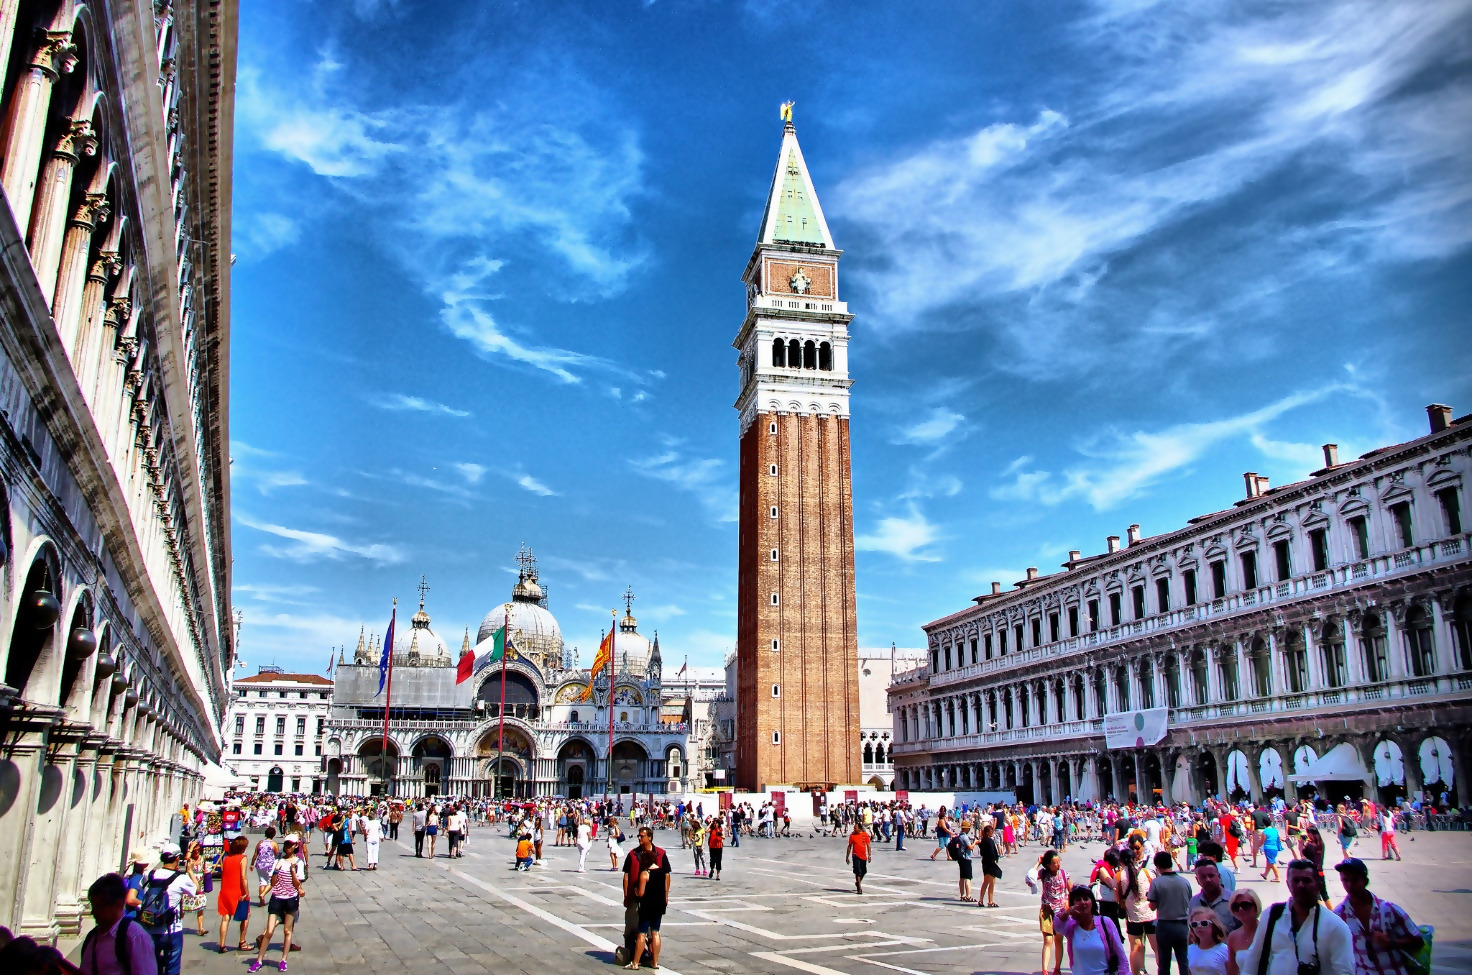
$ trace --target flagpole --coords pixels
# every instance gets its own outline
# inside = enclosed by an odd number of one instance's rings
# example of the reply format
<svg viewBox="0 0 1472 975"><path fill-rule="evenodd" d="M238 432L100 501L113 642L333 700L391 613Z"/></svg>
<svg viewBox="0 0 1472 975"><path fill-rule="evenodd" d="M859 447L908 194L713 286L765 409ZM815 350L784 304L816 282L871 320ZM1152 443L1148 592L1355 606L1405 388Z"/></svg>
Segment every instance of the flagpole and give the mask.
<svg viewBox="0 0 1472 975"><path fill-rule="evenodd" d="M392 641L394 637L394 628L391 624L389 635L387 686L384 713L384 728L381 746L381 766L385 795L390 793L388 766L388 752L389 718L392 690L393 660L393 652ZM391 622L396 618L396 596L393 601L393 610L391 614Z"/></svg>
<svg viewBox="0 0 1472 975"><path fill-rule="evenodd" d="M509 603L503 611L503 639L501 653L501 674L498 746L495 785L496 798L499 799L499 780L501 776L504 748L504 732L506 677L506 665L507 647L509 643Z"/></svg>
<svg viewBox="0 0 1472 975"><path fill-rule="evenodd" d="M614 740L614 715L616 679L616 647L617 615L616 610L611 610L612 618L612 628L609 635L610 651L608 665L610 686L608 699L609 715L609 730L607 776L605 786L605 805L607 805L612 783L614 768L613 744Z"/></svg>

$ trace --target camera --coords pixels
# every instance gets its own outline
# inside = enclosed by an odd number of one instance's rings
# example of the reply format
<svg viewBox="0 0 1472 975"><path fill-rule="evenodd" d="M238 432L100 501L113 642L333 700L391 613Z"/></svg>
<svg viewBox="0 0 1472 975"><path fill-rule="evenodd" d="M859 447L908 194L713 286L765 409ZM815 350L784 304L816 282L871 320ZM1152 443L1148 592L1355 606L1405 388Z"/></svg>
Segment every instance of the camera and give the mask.
<svg viewBox="0 0 1472 975"><path fill-rule="evenodd" d="M1320 975L1320 966L1317 960L1312 963L1299 962L1297 969L1297 975Z"/></svg>

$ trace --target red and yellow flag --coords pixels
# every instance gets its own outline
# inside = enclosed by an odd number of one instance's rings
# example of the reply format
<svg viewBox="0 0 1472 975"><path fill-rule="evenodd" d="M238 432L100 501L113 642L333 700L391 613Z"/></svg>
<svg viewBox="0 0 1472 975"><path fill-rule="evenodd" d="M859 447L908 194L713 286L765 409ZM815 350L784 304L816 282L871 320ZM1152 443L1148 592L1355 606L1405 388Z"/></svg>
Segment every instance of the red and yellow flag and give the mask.
<svg viewBox="0 0 1472 975"><path fill-rule="evenodd" d="M609 666L612 660L615 628L610 630L600 645L590 672L589 683L578 699L581 701L591 699L594 680L604 668Z"/></svg>

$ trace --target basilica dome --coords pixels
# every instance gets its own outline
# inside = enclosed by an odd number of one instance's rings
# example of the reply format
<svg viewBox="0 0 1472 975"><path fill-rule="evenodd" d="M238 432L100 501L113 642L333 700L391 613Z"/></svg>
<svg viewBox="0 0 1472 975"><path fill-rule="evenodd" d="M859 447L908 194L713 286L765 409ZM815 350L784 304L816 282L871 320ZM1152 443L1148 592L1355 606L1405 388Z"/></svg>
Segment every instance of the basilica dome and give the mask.
<svg viewBox="0 0 1472 975"><path fill-rule="evenodd" d="M556 618L541 604L546 595L539 583L534 561L525 550L521 557L523 566L509 602L496 606L483 619L476 636L477 645L485 644L503 624L508 624L510 639L517 652L545 669L560 669L562 665L562 635ZM478 653L489 647L478 647Z"/></svg>
<svg viewBox="0 0 1472 975"><path fill-rule="evenodd" d="M651 651L651 642L637 631L637 622L630 612L620 622L614 641L613 662L619 674L626 674L637 677L645 676Z"/></svg>

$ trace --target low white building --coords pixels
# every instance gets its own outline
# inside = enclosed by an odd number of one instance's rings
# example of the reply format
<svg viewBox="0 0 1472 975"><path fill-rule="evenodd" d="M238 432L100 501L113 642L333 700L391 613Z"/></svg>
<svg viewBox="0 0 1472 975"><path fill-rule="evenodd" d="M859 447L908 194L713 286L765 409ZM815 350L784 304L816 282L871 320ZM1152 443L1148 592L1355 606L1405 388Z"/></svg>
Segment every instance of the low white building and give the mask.
<svg viewBox="0 0 1472 975"><path fill-rule="evenodd" d="M860 729L863 782L880 790L889 790L894 777L892 751L893 721L889 711L887 690L895 674L912 670L923 665L928 657L925 648L898 648L892 644L889 648L858 648Z"/></svg>
<svg viewBox="0 0 1472 975"><path fill-rule="evenodd" d="M224 728L226 743L224 763L252 782L254 788L272 792L319 793L325 783L320 772L327 721L331 710L333 681L316 674L285 673L279 667L261 667L256 675L234 680L233 693Z"/></svg>

